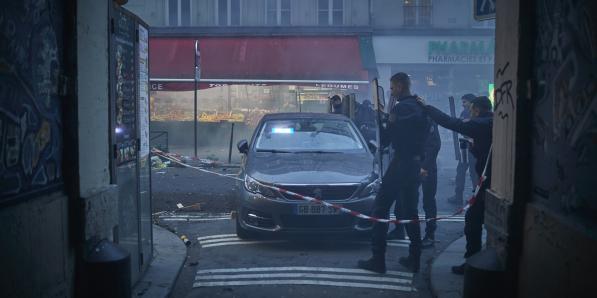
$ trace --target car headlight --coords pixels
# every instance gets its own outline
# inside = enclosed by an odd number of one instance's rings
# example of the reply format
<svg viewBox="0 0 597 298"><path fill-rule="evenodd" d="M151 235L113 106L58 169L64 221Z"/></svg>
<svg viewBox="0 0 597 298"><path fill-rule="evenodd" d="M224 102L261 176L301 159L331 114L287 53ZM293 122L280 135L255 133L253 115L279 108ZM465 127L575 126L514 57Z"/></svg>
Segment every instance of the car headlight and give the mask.
<svg viewBox="0 0 597 298"><path fill-rule="evenodd" d="M381 183L381 179L375 179L374 181L369 184L364 188L363 189L360 194L360 197L364 197L369 196L375 194L379 191Z"/></svg>
<svg viewBox="0 0 597 298"><path fill-rule="evenodd" d="M272 189L265 187L256 180L251 177L247 175L245 175L244 184L245 189L249 192L257 194L260 194L266 197L272 198L276 197L275 193Z"/></svg>

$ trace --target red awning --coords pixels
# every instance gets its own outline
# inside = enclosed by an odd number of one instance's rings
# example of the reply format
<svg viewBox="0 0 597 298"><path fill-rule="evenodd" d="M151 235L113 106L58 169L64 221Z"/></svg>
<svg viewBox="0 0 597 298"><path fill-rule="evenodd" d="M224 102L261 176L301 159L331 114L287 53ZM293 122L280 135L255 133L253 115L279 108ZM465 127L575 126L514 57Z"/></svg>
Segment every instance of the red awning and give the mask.
<svg viewBox="0 0 597 298"><path fill-rule="evenodd" d="M193 38L166 38L154 37L149 40L150 52L150 75L152 84L161 84L162 90L192 90L194 73L194 49L195 39L199 40L201 73L201 88L208 88L210 84L277 84L282 83L300 85L327 84L362 84L368 82L368 73L362 66L358 37L215 37ZM173 88L163 87L169 85Z"/></svg>

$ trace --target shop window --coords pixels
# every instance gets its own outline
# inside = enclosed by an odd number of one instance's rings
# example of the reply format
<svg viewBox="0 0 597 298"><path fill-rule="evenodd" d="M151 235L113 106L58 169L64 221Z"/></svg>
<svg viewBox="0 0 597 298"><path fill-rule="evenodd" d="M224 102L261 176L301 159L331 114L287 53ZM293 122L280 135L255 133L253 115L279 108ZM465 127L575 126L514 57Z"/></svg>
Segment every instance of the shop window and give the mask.
<svg viewBox="0 0 597 298"><path fill-rule="evenodd" d="M230 13L230 25L235 26L239 26L240 24L241 7L240 0L230 0L230 8L231 6Z"/></svg>
<svg viewBox="0 0 597 298"><path fill-rule="evenodd" d="M166 0L166 24L169 26L191 26L191 0Z"/></svg>
<svg viewBox="0 0 597 298"><path fill-rule="evenodd" d="M424 27L431 26L432 20L432 0L404 0L403 8L404 16L404 26L413 26Z"/></svg>
<svg viewBox="0 0 597 298"><path fill-rule="evenodd" d="M279 0L280 6L280 24L283 25L290 25L290 0Z"/></svg>
<svg viewBox="0 0 597 298"><path fill-rule="evenodd" d="M266 25L282 25L286 26L291 24L291 5L290 0L266 0Z"/></svg>
<svg viewBox="0 0 597 298"><path fill-rule="evenodd" d="M241 0L217 0L215 5L216 15L216 24L220 26L241 26Z"/></svg>
<svg viewBox="0 0 597 298"><path fill-rule="evenodd" d="M318 25L329 25L340 26L344 24L344 4L343 0L318 0Z"/></svg>

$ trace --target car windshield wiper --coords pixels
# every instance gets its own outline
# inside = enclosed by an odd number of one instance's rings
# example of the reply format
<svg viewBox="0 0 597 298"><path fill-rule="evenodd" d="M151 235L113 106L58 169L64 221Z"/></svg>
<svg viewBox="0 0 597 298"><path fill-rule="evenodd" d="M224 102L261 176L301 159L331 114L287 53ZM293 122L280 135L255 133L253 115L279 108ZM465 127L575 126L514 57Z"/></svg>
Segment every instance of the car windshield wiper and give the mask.
<svg viewBox="0 0 597 298"><path fill-rule="evenodd" d="M314 150L309 150L305 151L297 151L293 153L328 153L333 154L342 153L344 152L334 151L330 151Z"/></svg>
<svg viewBox="0 0 597 298"><path fill-rule="evenodd" d="M282 150L270 149L258 149L255 151L260 152L277 153L292 153L294 152Z"/></svg>

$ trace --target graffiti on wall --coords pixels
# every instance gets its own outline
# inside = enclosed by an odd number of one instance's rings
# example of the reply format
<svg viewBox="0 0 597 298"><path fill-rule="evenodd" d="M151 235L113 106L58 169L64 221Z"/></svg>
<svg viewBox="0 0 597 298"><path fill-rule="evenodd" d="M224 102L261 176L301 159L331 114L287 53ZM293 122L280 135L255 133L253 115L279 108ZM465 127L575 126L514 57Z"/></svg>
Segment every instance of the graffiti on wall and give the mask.
<svg viewBox="0 0 597 298"><path fill-rule="evenodd" d="M597 12L597 3L593 1L542 0L537 2L537 38L535 44L535 71L534 75L537 85L537 93L534 99L533 140L533 153L535 161L534 178L534 193L549 206L566 212L595 218L597 214L597 198L593 187L597 184L597 176L594 171L597 167L597 26L594 16Z"/></svg>
<svg viewBox="0 0 597 298"><path fill-rule="evenodd" d="M508 79L506 75L510 64L509 62L506 62L503 67L499 68L496 73L496 80L502 82L494 91L494 110L498 117L502 119L508 118L511 112L514 112L515 108L514 100L512 95L512 91L513 83L511 79Z"/></svg>
<svg viewBox="0 0 597 298"><path fill-rule="evenodd" d="M44 190L61 182L61 161L62 155L61 122L59 90L62 61L61 45L62 19L56 16L62 16L62 9L58 3L38 0L26 0L4 2L0 15L0 91L0 203L15 197L40 190Z"/></svg>

